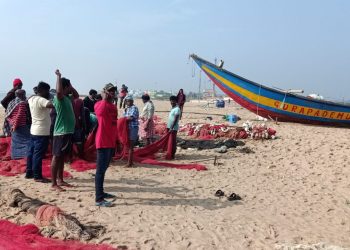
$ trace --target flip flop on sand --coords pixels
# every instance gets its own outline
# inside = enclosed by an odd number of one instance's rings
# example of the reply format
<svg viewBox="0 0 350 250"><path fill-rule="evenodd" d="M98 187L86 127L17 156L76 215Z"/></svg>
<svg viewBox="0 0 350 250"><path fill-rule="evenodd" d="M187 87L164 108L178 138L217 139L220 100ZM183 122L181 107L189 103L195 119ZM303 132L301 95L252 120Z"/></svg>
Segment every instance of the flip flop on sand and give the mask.
<svg viewBox="0 0 350 250"><path fill-rule="evenodd" d="M242 200L242 199L238 194L234 193L231 194L231 195L227 197L227 200L232 201L238 200Z"/></svg>
<svg viewBox="0 0 350 250"><path fill-rule="evenodd" d="M215 196L217 197L221 197L225 195L223 191L219 189L219 190L216 191Z"/></svg>

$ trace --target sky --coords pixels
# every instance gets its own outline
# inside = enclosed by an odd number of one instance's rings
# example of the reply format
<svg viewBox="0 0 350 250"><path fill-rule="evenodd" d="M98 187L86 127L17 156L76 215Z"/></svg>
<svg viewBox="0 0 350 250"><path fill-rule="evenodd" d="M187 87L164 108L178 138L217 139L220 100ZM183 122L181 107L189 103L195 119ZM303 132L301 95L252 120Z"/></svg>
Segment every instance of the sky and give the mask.
<svg viewBox="0 0 350 250"><path fill-rule="evenodd" d="M215 58L225 60L224 68L255 82L284 89L304 89L306 93L317 93L333 100L350 99L350 0L244 0L207 0L145 0L141 1L97 0L0 0L0 93L10 90L14 78L18 77L23 80L25 89L29 91L40 81L44 81L55 87L55 68L61 69L62 75L69 79L81 94L86 94L90 88L99 90L108 82L127 85L131 89L140 89L144 90L159 89L177 92L180 87L187 91L198 91L199 77L198 67L194 78L192 72L194 67L188 57L192 52L212 63ZM210 87L210 83L203 75L201 88Z"/></svg>

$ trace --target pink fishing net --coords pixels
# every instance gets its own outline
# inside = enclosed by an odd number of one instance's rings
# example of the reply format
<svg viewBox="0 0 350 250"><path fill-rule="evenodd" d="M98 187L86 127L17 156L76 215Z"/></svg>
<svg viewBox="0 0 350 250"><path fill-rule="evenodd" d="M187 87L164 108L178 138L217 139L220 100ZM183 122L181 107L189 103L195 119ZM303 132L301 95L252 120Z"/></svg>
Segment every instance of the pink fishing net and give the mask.
<svg viewBox="0 0 350 250"><path fill-rule="evenodd" d="M31 250L110 250L115 249L110 246L106 245L100 245L86 244L76 241L65 241L47 238L43 237L40 233L38 227L32 224L28 224L23 226L17 225L6 220L0 220L0 250L16 250L20 249Z"/></svg>

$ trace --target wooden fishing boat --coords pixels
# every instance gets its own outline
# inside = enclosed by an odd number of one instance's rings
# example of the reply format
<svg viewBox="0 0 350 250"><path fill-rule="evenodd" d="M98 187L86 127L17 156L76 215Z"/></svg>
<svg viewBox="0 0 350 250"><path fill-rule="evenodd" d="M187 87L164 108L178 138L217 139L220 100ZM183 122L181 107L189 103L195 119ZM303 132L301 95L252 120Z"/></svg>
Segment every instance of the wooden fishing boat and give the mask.
<svg viewBox="0 0 350 250"><path fill-rule="evenodd" d="M192 53L191 57L198 65L205 74L226 94L243 107L260 116L279 121L304 123L333 126L343 126L350 127L350 105L316 99L268 87L251 81L230 72L193 54Z"/></svg>

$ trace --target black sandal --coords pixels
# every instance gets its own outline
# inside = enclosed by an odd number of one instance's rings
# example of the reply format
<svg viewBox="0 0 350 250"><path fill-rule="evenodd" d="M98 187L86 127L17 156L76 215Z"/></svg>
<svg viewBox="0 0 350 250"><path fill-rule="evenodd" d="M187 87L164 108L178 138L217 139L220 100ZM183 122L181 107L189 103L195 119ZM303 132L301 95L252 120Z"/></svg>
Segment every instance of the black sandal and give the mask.
<svg viewBox="0 0 350 250"><path fill-rule="evenodd" d="M217 197L221 197L225 195L223 191L219 189L219 190L216 191L215 196Z"/></svg>
<svg viewBox="0 0 350 250"><path fill-rule="evenodd" d="M239 194L234 193L231 194L231 195L226 198L230 201L241 200L243 199L238 195Z"/></svg>

